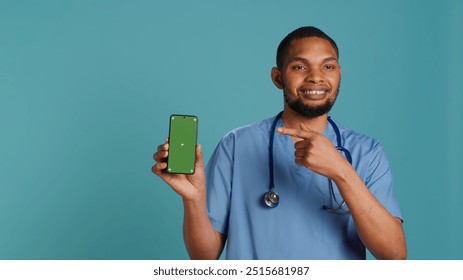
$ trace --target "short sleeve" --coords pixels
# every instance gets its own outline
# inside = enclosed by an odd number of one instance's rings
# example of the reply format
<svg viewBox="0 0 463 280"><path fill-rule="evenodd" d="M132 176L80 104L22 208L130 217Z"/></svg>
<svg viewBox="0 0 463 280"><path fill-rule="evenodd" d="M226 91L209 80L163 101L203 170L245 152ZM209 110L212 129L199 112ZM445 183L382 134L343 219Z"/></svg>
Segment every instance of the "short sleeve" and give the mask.
<svg viewBox="0 0 463 280"><path fill-rule="evenodd" d="M206 168L207 209L209 218L214 228L219 232L226 235L228 234L228 225L230 205L231 189L232 191L233 161L234 139L233 134L227 134L221 141L216 148L209 161Z"/></svg>
<svg viewBox="0 0 463 280"><path fill-rule="evenodd" d="M368 167L368 173L365 182L370 191L389 212L393 216L397 217L403 220L398 201L394 192L393 179L392 173L388 159L381 145L377 141L373 147Z"/></svg>

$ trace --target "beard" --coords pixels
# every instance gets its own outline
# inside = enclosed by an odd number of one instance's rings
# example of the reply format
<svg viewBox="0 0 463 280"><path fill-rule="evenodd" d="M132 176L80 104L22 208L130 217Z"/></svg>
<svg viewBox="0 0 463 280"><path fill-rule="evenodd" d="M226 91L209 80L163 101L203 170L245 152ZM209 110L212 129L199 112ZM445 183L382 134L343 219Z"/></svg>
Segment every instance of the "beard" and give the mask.
<svg viewBox="0 0 463 280"><path fill-rule="evenodd" d="M309 119L313 119L321 116L328 113L331 109L334 104L339 92L339 88L336 97L333 101L327 100L324 104L314 106L305 104L300 97L292 101L291 102L286 90L283 89L285 102L288 106L291 109L297 113Z"/></svg>

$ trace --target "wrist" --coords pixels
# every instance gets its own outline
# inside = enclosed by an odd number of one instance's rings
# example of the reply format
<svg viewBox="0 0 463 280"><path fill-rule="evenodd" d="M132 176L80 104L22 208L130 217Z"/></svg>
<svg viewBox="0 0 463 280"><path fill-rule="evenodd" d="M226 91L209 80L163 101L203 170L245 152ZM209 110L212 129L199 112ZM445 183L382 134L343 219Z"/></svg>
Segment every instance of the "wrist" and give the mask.
<svg viewBox="0 0 463 280"><path fill-rule="evenodd" d="M184 211L185 217L207 217L207 205L205 191L204 194L199 194L196 196L188 199L184 198L183 199Z"/></svg>
<svg viewBox="0 0 463 280"><path fill-rule="evenodd" d="M349 177L350 179L352 176L352 172L356 173L355 172L355 171L351 165L346 161L347 162L341 165L337 168L335 173L332 179L338 186L349 181Z"/></svg>
<svg viewBox="0 0 463 280"><path fill-rule="evenodd" d="M186 196L182 197L184 205L186 206L195 206L203 204L207 203L206 202L206 192L205 188L199 188L201 189L196 189L196 191L187 197Z"/></svg>

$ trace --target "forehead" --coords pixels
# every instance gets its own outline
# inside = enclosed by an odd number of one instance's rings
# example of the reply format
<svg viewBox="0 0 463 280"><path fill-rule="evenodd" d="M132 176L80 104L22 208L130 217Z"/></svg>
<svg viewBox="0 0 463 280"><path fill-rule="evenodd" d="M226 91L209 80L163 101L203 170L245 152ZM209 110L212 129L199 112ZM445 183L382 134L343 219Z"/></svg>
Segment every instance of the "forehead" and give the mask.
<svg viewBox="0 0 463 280"><path fill-rule="evenodd" d="M308 38L303 38L292 41L288 49L286 57L286 61L290 60L295 57L302 57L311 60L315 60L319 59L322 60L326 58L331 57L337 59L336 51L329 41L325 39L316 37L306 37Z"/></svg>

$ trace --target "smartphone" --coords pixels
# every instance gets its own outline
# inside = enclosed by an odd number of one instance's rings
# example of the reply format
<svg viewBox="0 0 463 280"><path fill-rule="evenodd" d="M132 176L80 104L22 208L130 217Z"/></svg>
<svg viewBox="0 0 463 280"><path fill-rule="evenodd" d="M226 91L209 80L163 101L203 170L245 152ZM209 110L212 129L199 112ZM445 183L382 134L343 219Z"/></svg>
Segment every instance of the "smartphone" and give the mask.
<svg viewBox="0 0 463 280"><path fill-rule="evenodd" d="M192 115L182 115L174 114L170 116L169 133L169 151L167 161L167 173L190 174L194 174L195 168L196 153L195 152L197 140L198 118Z"/></svg>

